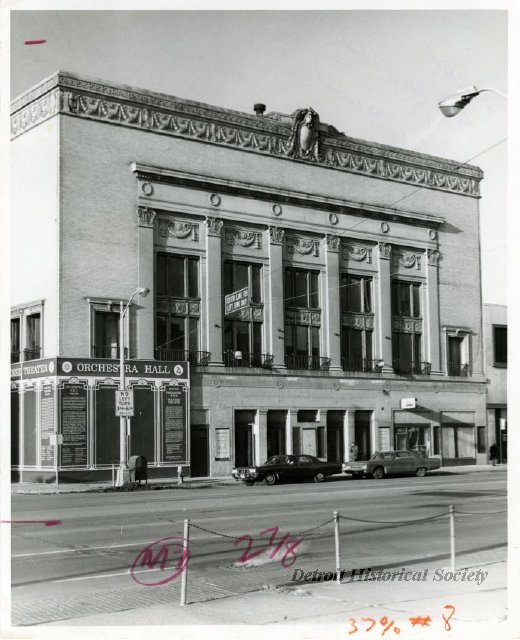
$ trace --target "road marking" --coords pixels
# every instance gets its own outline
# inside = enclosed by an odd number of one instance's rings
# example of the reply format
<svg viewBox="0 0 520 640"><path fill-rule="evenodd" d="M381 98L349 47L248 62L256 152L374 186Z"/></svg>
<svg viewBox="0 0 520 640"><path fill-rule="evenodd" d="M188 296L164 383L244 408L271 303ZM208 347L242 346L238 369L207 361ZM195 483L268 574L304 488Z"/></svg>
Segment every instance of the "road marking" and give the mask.
<svg viewBox="0 0 520 640"><path fill-rule="evenodd" d="M84 576L72 578L68 578L50 581L53 583L57 583L78 581L82 581L92 579L99 579L116 577L130 575L130 569L119 573L107 574ZM143 573L148 573L161 570L159 566L158 568L149 569L145 569L140 571L134 571L134 574Z"/></svg>

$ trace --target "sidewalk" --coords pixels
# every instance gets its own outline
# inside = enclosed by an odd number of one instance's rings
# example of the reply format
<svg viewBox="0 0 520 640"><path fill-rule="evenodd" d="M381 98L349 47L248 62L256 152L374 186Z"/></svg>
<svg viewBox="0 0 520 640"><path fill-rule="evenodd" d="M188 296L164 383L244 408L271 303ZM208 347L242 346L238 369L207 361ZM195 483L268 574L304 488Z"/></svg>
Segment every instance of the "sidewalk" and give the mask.
<svg viewBox="0 0 520 640"><path fill-rule="evenodd" d="M113 487L111 481L92 483L60 483L59 488L53 483L12 483L11 488L12 494L61 494L83 492L98 492L111 491ZM183 484L178 484L177 478L169 479L150 479L147 486L143 484L134 491L157 490L177 490L216 487L214 486L238 485L239 483L230 476L210 478L184 478ZM503 473L507 472L507 464L494 466L490 465L475 465L443 467L428 473L430 477L442 475L464 475L472 473L485 472ZM351 480L345 476L346 481Z"/></svg>

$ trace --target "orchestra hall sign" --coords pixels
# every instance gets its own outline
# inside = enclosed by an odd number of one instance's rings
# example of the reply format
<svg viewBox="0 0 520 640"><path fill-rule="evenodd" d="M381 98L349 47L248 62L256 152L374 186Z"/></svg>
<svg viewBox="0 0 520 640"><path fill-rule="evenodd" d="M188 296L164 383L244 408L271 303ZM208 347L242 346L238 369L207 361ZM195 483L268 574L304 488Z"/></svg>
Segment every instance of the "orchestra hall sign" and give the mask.
<svg viewBox="0 0 520 640"><path fill-rule="evenodd" d="M12 450L14 471L23 469L23 480L53 478L57 470L61 479L100 479L104 476L110 477L113 465L119 466L120 420L116 410L117 393L119 386L120 364L117 360L65 358L52 358L15 364L11 366ZM127 419L128 455L143 455L147 458L149 477L173 476L172 467L190 465L189 434L189 411L190 401L189 364L185 362L162 362L150 360L130 360L125 362L126 387L133 395L133 415Z"/></svg>

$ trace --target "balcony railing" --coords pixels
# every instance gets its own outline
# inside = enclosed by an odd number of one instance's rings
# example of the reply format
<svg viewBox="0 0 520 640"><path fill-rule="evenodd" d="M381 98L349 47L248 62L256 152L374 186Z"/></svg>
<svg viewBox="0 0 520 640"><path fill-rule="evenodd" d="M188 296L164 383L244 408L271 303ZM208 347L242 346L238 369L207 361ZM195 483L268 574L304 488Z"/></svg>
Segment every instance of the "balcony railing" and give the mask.
<svg viewBox="0 0 520 640"><path fill-rule="evenodd" d="M254 367L267 368L271 368L273 363L273 356L270 354L261 354L236 351L225 351L223 354L223 359L225 367L241 367L250 368Z"/></svg>
<svg viewBox="0 0 520 640"><path fill-rule="evenodd" d="M448 364L448 376L464 377L468 377L469 373L469 364L464 364L458 365Z"/></svg>
<svg viewBox="0 0 520 640"><path fill-rule="evenodd" d="M397 360L393 360L393 365L394 373L402 375L430 375L431 371L431 363L425 362L413 362Z"/></svg>
<svg viewBox="0 0 520 640"><path fill-rule="evenodd" d="M92 346L91 352L93 358L108 359L119 359L120 355L119 347L115 346ZM128 349L125 346L124 356L126 360L128 357Z"/></svg>
<svg viewBox="0 0 520 640"><path fill-rule="evenodd" d="M19 351L15 351L17 352L11 352L11 363L16 363L20 362L21 358L21 352Z"/></svg>
<svg viewBox="0 0 520 640"><path fill-rule="evenodd" d="M370 373L374 372L378 372L381 370L376 366L376 362L374 359L358 358L347 358L343 357L341 360L342 369L345 371L357 372Z"/></svg>
<svg viewBox="0 0 520 640"><path fill-rule="evenodd" d="M290 354L291 355L285 355L285 365L287 369L298 370L317 370L328 371L330 366L330 358L327 358L315 356Z"/></svg>
<svg viewBox="0 0 520 640"><path fill-rule="evenodd" d="M41 350L40 346L35 348L29 349L24 349L24 361L27 361L39 359L41 356Z"/></svg>
<svg viewBox="0 0 520 640"><path fill-rule="evenodd" d="M155 348L154 351L154 358L157 360L170 361L186 361L193 366L208 366L210 356L210 352L173 349Z"/></svg>

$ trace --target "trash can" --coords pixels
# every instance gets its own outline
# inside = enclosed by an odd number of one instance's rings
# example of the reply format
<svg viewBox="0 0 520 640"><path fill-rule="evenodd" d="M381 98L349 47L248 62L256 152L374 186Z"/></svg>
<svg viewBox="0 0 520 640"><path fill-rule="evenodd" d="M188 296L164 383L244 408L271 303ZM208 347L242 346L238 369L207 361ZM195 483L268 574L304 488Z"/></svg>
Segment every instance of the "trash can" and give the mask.
<svg viewBox="0 0 520 640"><path fill-rule="evenodd" d="M147 460L145 456L140 455L130 456L128 464L129 466L129 474L130 482L138 483L141 484L141 481L145 481L147 485Z"/></svg>

